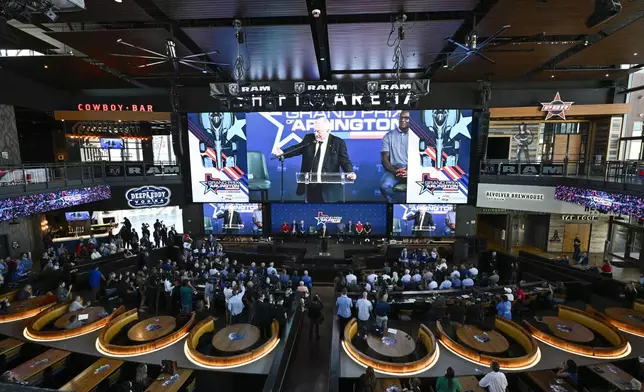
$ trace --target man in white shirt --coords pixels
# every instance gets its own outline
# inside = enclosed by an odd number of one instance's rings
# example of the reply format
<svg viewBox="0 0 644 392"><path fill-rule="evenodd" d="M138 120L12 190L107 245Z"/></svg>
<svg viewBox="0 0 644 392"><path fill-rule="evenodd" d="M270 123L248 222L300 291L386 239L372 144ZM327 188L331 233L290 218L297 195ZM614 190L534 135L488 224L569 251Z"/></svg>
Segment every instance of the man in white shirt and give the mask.
<svg viewBox="0 0 644 392"><path fill-rule="evenodd" d="M101 257L101 255L98 251L97 249L94 249L91 255L91 259L93 260L97 259Z"/></svg>
<svg viewBox="0 0 644 392"><path fill-rule="evenodd" d="M241 283L241 290L236 289L228 300L227 306L231 314L231 323L236 324L242 322L242 314L244 307L242 299L244 295L246 290L245 286Z"/></svg>
<svg viewBox="0 0 644 392"><path fill-rule="evenodd" d="M353 274L353 271L349 271L349 274L345 277L347 285L351 285L353 283L357 281L357 279L356 275Z"/></svg>
<svg viewBox="0 0 644 392"><path fill-rule="evenodd" d="M373 284L376 280L378 276L373 272L367 276L367 279L370 284Z"/></svg>
<svg viewBox="0 0 644 392"><path fill-rule="evenodd" d="M225 298L226 310L226 319L228 326L229 324L230 326L231 322L230 316L231 317L230 311L228 306L229 302L229 300L232 296L233 292L233 290L228 282L227 281L224 290L223 288L223 293Z"/></svg>
<svg viewBox="0 0 644 392"><path fill-rule="evenodd" d="M68 308L68 312L73 312L84 308L84 306L82 304L82 300L81 296L76 296L74 301L70 304Z"/></svg>
<svg viewBox="0 0 644 392"><path fill-rule="evenodd" d="M504 290L506 297L507 295L508 301L512 302L514 301L514 297L512 293L512 289L508 287L505 287Z"/></svg>
<svg viewBox="0 0 644 392"><path fill-rule="evenodd" d="M428 285L428 289L431 290L436 290L438 287L437 281L431 280Z"/></svg>
<svg viewBox="0 0 644 392"><path fill-rule="evenodd" d="M450 276L445 276L445 280L440 284L439 289L440 290L444 290L451 289L452 285L452 283L449 277Z"/></svg>
<svg viewBox="0 0 644 392"><path fill-rule="evenodd" d="M436 267L436 271L442 270L445 269L445 271L448 267L446 261L446 259L442 258L439 263L437 263Z"/></svg>
<svg viewBox="0 0 644 392"><path fill-rule="evenodd" d="M416 270L414 275L412 277L413 281L418 283L419 282L422 280L422 276L420 274L418 270Z"/></svg>
<svg viewBox="0 0 644 392"><path fill-rule="evenodd" d="M172 293L174 287L172 284L172 283L169 278L166 277L164 281L164 291L168 293Z"/></svg>
<svg viewBox="0 0 644 392"><path fill-rule="evenodd" d="M472 264L469 271L472 277L472 278L476 278L479 273L478 269Z"/></svg>
<svg viewBox="0 0 644 392"><path fill-rule="evenodd" d="M479 382L479 386L483 388L488 388L488 392L505 392L508 386L508 383L505 375L500 371L500 367L498 362L494 361L491 364L492 371L486 374Z"/></svg>
<svg viewBox="0 0 644 392"><path fill-rule="evenodd" d="M366 340L367 336L368 323L373 309L371 302L367 298L369 293L363 292L362 298L357 300L356 304L357 312L358 328L358 332L362 334L363 339Z"/></svg>
<svg viewBox="0 0 644 392"><path fill-rule="evenodd" d="M410 270L406 269L404 274L401 278L401 280L405 285L409 283L411 280Z"/></svg>

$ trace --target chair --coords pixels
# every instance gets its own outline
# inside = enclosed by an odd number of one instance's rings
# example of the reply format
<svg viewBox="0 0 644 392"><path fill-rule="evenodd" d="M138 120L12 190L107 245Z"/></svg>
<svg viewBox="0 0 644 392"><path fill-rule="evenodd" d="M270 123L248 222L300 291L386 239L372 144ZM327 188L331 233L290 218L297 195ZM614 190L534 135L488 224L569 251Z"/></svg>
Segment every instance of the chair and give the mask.
<svg viewBox="0 0 644 392"><path fill-rule="evenodd" d="M268 191L271 187L271 183L264 154L262 152L254 151L248 151L247 155L248 177L249 191L257 191L261 193L261 200L263 201L268 199Z"/></svg>

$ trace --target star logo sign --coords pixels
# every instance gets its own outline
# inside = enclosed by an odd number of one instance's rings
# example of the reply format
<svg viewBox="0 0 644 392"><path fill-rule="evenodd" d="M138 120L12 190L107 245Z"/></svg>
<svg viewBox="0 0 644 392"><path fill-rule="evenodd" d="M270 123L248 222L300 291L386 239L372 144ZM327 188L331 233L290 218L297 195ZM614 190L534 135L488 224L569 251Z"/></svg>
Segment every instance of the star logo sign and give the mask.
<svg viewBox="0 0 644 392"><path fill-rule="evenodd" d="M429 179L425 179L422 181L416 181L417 184L421 187L420 190L419 195L421 195L427 192L431 194L432 195L434 195L434 191L436 190L436 187L433 181L435 181L438 179L434 179L428 178Z"/></svg>
<svg viewBox="0 0 644 392"><path fill-rule="evenodd" d="M222 187L222 180L213 178L210 176L206 176L206 177L205 181L200 181L201 184L205 187L204 191L204 195L209 193L211 192L215 194L218 194L218 190Z"/></svg>
<svg viewBox="0 0 644 392"><path fill-rule="evenodd" d="M317 226L326 223L332 223L336 224L337 223L341 223L342 219L342 217L337 217L326 215L321 211L320 210L315 218L317 222Z"/></svg>
<svg viewBox="0 0 644 392"><path fill-rule="evenodd" d="M546 120L547 120L553 117L558 117L564 120L566 119L565 115L565 111L569 110L574 102L565 102L561 100L559 91L557 92L553 101L549 102L541 103L542 107L541 112L547 112Z"/></svg>

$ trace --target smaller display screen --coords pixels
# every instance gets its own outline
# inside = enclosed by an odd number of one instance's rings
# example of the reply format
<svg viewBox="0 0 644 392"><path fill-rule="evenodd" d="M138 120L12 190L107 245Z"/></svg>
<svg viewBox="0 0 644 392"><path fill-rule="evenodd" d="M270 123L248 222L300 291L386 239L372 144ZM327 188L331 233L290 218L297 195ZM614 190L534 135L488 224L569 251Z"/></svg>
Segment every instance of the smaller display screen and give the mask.
<svg viewBox="0 0 644 392"><path fill-rule="evenodd" d="M314 235L325 223L328 230L332 235L341 231L348 233L355 234L364 230L367 225L371 228L370 235L385 235L386 229L387 204L307 204L303 203L281 204L273 203L271 207L272 232L277 233L283 233L284 224L288 225L289 231L293 231L294 225L297 232L302 231Z"/></svg>
<svg viewBox="0 0 644 392"><path fill-rule="evenodd" d="M258 235L263 234L263 205L260 203L203 203L204 219L204 229L206 234L243 234L247 235L252 234Z"/></svg>
<svg viewBox="0 0 644 392"><path fill-rule="evenodd" d="M557 186L555 192L555 199L584 206L588 209L596 210L602 213L608 213L621 214L640 218L644 218L644 198L637 196L623 194L619 194L568 186Z"/></svg>
<svg viewBox="0 0 644 392"><path fill-rule="evenodd" d="M0 200L0 221L8 220L54 210L61 209L73 206L112 198L110 185L99 185L90 187L35 194L11 198Z"/></svg>
<svg viewBox="0 0 644 392"><path fill-rule="evenodd" d="M455 235L456 225L456 217L455 206L450 204L395 204L393 210L393 225L392 232L393 236L430 236L434 237L451 236Z"/></svg>
<svg viewBox="0 0 644 392"><path fill-rule="evenodd" d="M123 140L118 138L101 138L100 141L101 148L106 149L122 149L124 148L123 144Z"/></svg>
<svg viewBox="0 0 644 392"><path fill-rule="evenodd" d="M77 212L66 212L65 215L67 221L76 221L89 220L90 218L90 213L87 211L79 211Z"/></svg>

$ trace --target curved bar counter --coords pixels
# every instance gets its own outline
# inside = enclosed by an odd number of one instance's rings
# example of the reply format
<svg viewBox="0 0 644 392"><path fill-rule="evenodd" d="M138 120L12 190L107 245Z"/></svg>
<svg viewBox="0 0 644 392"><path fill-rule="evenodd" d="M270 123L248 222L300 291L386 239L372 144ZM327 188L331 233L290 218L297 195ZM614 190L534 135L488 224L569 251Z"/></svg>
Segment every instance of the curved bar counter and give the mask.
<svg viewBox="0 0 644 392"><path fill-rule="evenodd" d="M51 307L41 314L29 321L24 331L24 336L28 339L34 341L54 341L67 339L86 334L104 327L114 318L124 313L125 309L122 305L111 314L91 323L89 323L78 328L61 330L43 331L46 326L68 313L68 309L69 303L63 303Z"/></svg>
<svg viewBox="0 0 644 392"><path fill-rule="evenodd" d="M588 357L607 359L611 359L622 358L630 353L631 347L625 335L616 327L600 314L587 313L578 309L563 305L558 305L558 317L576 322L586 327L601 336L613 345L613 347L595 347L578 344L561 338L545 332L533 326L533 325L524 319L523 322L534 337L543 342L554 347L571 353Z"/></svg>
<svg viewBox="0 0 644 392"><path fill-rule="evenodd" d="M187 335L195 320L195 314L193 311L188 322L177 330L156 340L143 344L126 346L111 344L111 342L120 331L127 325L135 321L139 320L138 309L135 308L119 315L111 320L101 331L96 341L96 349L104 355L118 357L127 357L136 356L156 351L175 343Z"/></svg>
<svg viewBox="0 0 644 392"><path fill-rule="evenodd" d="M32 317L47 309L56 303L56 295L48 295L32 298L19 302L12 302L19 290L17 290L6 293L0 296L0 301L7 300L10 304L9 311L5 314L0 314L0 323L7 323Z"/></svg>
<svg viewBox="0 0 644 392"><path fill-rule="evenodd" d="M419 328L418 342L423 344L427 351L426 355L416 361L399 363L393 363L373 358L359 351L351 342L353 338L358 332L358 325L355 318L349 321L345 327L344 334L345 338L342 342L342 346L349 357L361 366L366 367L371 366L376 371L380 373L398 376L403 376L414 375L425 371L431 368L438 360L440 353L434 334L422 323Z"/></svg>
<svg viewBox="0 0 644 392"><path fill-rule="evenodd" d="M592 315L605 319L611 324L620 330L634 335L640 337L644 337L644 325L641 320L641 318L636 322L629 322L628 317L628 309L624 308L615 308L605 309L603 313L595 309L591 305L586 305L586 311ZM631 311L641 317L643 312L633 309Z"/></svg>
<svg viewBox="0 0 644 392"><path fill-rule="evenodd" d="M214 331L214 322L212 317L208 317L196 325L191 331L185 343L184 350L186 357L195 364L202 367L212 369L228 369L243 366L259 360L274 350L279 342L279 323L274 319L271 325L271 337L264 343L256 348L238 355L217 357L203 354L198 351L197 347L200 339L203 335Z"/></svg>
<svg viewBox="0 0 644 392"><path fill-rule="evenodd" d="M498 357L481 353L461 344L453 339L445 333L439 321L436 322L437 329L441 343L449 350L453 353L461 357L470 361L481 365L488 366L494 361L498 362L502 369L507 370L521 370L528 369L536 365L541 360L541 354L536 340L532 337L528 331L513 321L497 316L495 317L495 329L510 337L523 347L526 353L525 355L512 358Z"/></svg>

